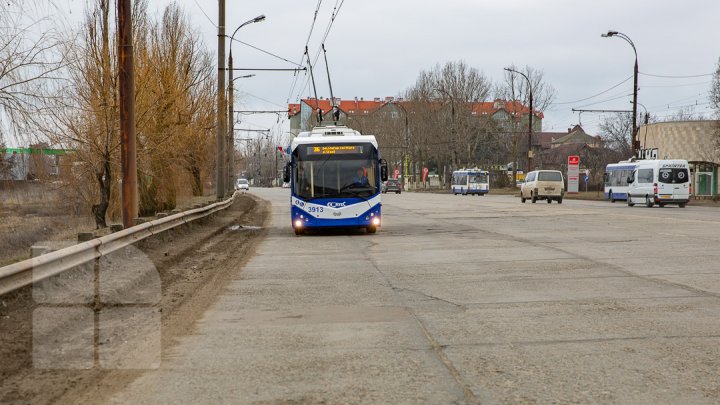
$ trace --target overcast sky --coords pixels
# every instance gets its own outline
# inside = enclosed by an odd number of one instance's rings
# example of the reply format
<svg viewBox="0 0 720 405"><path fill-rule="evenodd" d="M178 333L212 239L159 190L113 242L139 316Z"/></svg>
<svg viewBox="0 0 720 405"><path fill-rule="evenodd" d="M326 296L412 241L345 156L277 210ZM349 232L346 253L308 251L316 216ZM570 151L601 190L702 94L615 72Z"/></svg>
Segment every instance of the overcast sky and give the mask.
<svg viewBox="0 0 720 405"><path fill-rule="evenodd" d="M564 131L581 120L588 133L597 134L600 114L584 113L580 118L571 108L606 109L631 109L632 79L596 97L581 101L611 88L632 75L634 58L631 46L619 38L601 38L601 34L611 29L627 34L637 46L640 73L638 100L652 115L669 116L682 107L695 106L695 112L710 115L707 95L720 52L720 0L645 0L641 1L623 0L450 0L440 1L410 0L323 0L308 44L312 60L317 55L334 9L340 9L325 41L335 97L346 99L396 96L415 83L418 73L440 63L462 60L495 82L502 79L503 67L514 64L543 70L547 81L557 90L555 102L545 113L543 131ZM293 68L295 63L304 64L302 56L318 4L318 0L277 0L255 1L227 0L226 31L230 35L238 25L260 14L267 15L265 21L243 27L235 37L293 63L282 60L237 43L233 44L234 66L252 68ZM301 73L296 83L291 72L258 72L255 77L235 81L239 96L235 109L284 110L291 103L313 94L306 75ZM181 4L211 50L216 51L218 0L182 0ZM285 114L279 122L277 116L252 115L244 117L243 128L276 128L280 132L290 129ZM324 63L321 54L315 73L319 97L330 97ZM71 21L80 14L88 0L61 0L67 2ZM150 0L150 10L159 15L169 0ZM666 78L651 76L706 76Z"/></svg>

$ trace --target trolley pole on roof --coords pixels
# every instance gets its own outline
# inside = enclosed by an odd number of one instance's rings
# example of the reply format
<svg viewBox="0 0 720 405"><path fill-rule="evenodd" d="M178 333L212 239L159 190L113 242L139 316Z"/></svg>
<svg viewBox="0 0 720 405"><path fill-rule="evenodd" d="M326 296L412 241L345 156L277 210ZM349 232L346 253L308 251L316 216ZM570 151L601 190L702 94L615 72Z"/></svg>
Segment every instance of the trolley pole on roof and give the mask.
<svg viewBox="0 0 720 405"><path fill-rule="evenodd" d="M119 89L120 113L121 163L122 178L121 195L123 228L128 228L134 226L134 219L138 217L138 197L135 126L134 107L134 69L132 23L132 11L131 0L119 0L117 4L119 32L118 50L119 56Z"/></svg>

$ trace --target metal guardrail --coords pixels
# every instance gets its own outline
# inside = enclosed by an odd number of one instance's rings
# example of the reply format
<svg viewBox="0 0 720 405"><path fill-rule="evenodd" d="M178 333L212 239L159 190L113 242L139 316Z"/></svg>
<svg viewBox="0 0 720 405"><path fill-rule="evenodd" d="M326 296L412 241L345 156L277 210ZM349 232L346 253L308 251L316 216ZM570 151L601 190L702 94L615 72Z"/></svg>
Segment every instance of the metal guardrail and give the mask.
<svg viewBox="0 0 720 405"><path fill-rule="evenodd" d="M154 235L207 216L230 206L233 202L236 194L228 199L203 207L190 210L141 224L101 237L97 238L0 268L0 296L71 269L94 260Z"/></svg>

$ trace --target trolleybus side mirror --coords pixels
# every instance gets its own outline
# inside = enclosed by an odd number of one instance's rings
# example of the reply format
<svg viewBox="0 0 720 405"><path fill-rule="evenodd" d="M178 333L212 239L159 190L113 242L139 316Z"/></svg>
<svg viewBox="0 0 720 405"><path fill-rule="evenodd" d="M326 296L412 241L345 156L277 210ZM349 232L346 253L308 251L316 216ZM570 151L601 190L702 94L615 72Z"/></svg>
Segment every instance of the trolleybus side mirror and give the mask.
<svg viewBox="0 0 720 405"><path fill-rule="evenodd" d="M634 182L634 180L632 176L628 176L627 179L627 183L629 184Z"/></svg>
<svg viewBox="0 0 720 405"><path fill-rule="evenodd" d="M383 181L383 182L388 180L388 169L387 162L385 159L381 159L380 162L380 173L381 181Z"/></svg>
<svg viewBox="0 0 720 405"><path fill-rule="evenodd" d="M283 182L288 183L290 182L290 163L287 163L284 168L283 171Z"/></svg>

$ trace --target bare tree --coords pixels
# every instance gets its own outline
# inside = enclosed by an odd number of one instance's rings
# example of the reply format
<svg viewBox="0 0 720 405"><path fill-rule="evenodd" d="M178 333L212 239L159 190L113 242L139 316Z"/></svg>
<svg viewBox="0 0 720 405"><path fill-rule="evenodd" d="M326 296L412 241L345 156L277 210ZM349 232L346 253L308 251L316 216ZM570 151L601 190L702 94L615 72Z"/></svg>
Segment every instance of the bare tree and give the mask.
<svg viewBox="0 0 720 405"><path fill-rule="evenodd" d="M507 148L509 156L513 163L513 171L512 176L515 180L518 167L521 163L519 157L522 152L527 152L528 138L527 130L529 115L524 115L519 109L529 108L530 102L530 90L532 90L533 102L533 111L528 114L535 114L535 111L544 111L554 100L556 92L552 85L545 80L543 71L527 66L523 70L512 64L505 72L504 81L495 87L496 98L509 102L509 118L504 124L504 129L507 139ZM520 75L516 71L522 72L527 78Z"/></svg>
<svg viewBox="0 0 720 405"><path fill-rule="evenodd" d="M711 105L714 109L716 113L718 119L720 119L720 57L717 64L716 69L713 75L712 83L709 97Z"/></svg>
<svg viewBox="0 0 720 405"><path fill-rule="evenodd" d="M478 70L468 66L465 62L459 61L436 66L429 71L421 72L414 86L405 92L412 110L419 119L413 120L412 139L416 157L426 161L433 161L439 170L446 175L463 161L468 165L473 161L477 149L481 142L478 121L471 113L475 104L485 100L490 93L491 85L488 79Z"/></svg>
<svg viewBox="0 0 720 405"><path fill-rule="evenodd" d="M196 195L202 194L204 178L210 164L209 142L214 124L212 70L211 59L179 8L174 5L168 6L160 23L151 21L147 12L147 0L136 0L133 9L133 27L135 42L136 86L135 90L140 204L140 214L147 215L176 207L177 196L184 188ZM117 60L110 0L97 0L88 12L77 43L68 45L66 51L72 62L69 67L70 85L63 89L64 98L58 98L55 111L56 132L54 142L74 150L78 194L94 204L93 209L99 227L105 226L106 215L116 216L119 208L119 194L116 186L119 181L119 118L117 86ZM93 182L97 187L86 187Z"/></svg>
<svg viewBox="0 0 720 405"><path fill-rule="evenodd" d="M624 160L632 156L631 142L632 128L632 115L629 113L615 113L611 115L601 117L600 124L600 131L606 146L618 152Z"/></svg>
<svg viewBox="0 0 720 405"><path fill-rule="evenodd" d="M60 78L59 73L65 62L64 54L58 51L61 40L46 18L35 19L31 16L42 15L38 10L43 2L35 1L8 0L0 3L0 129L0 133L6 131L10 136L19 137L23 134L30 134L43 127L42 120L50 94L47 87L51 82ZM41 32L33 28L38 26L48 26ZM44 5L51 7L53 3L49 2Z"/></svg>

